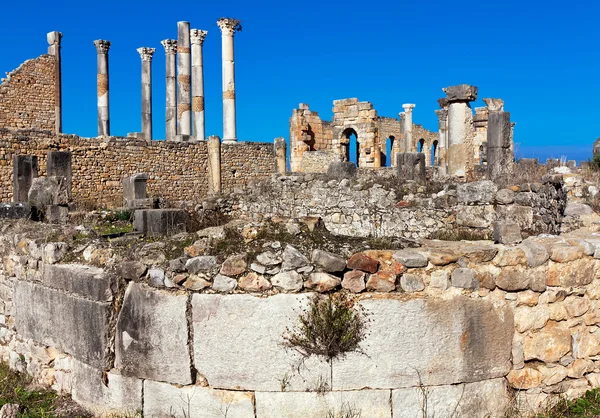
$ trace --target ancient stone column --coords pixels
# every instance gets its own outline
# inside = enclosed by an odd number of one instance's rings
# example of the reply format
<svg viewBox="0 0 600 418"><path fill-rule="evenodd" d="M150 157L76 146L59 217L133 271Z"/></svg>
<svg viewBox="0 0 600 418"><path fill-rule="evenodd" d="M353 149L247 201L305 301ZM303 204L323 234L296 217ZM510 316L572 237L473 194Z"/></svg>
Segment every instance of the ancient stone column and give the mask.
<svg viewBox="0 0 600 418"><path fill-rule="evenodd" d="M464 84L441 89L447 94L448 108L448 147L447 151L448 175L465 178L473 168L474 164L474 158L473 141L474 137L473 124L473 117L469 102L476 100L478 90L477 87Z"/></svg>
<svg viewBox="0 0 600 418"><path fill-rule="evenodd" d="M177 22L178 33L177 44L177 68L178 74L177 78L178 92L177 97L178 101L177 106L178 134L185 135L191 135L191 111L190 100L191 86L190 35L190 26L189 22Z"/></svg>
<svg viewBox="0 0 600 418"><path fill-rule="evenodd" d="M60 178L63 185L63 189L64 194L62 202L66 203L72 199L72 153L69 151L49 151L47 157L46 168L47 176Z"/></svg>
<svg viewBox="0 0 600 418"><path fill-rule="evenodd" d="M220 28L222 35L222 80L223 102L223 142L237 142L236 125L235 83L234 68L234 36L235 32L241 30L240 20L228 18L220 18L217 23Z"/></svg>
<svg viewBox="0 0 600 418"><path fill-rule="evenodd" d="M403 104L402 106L404 110L404 118L403 120L404 124L405 146L406 152L417 152L416 148L413 144L412 135L412 124L413 126L412 117L412 111L416 105L414 104Z"/></svg>
<svg viewBox="0 0 600 418"><path fill-rule="evenodd" d="M488 178L493 181L509 180L513 172L514 162L514 154L511 147L512 137L512 125L510 119L510 113L499 110L494 110L490 109L488 120L487 143L487 160Z"/></svg>
<svg viewBox="0 0 600 418"><path fill-rule="evenodd" d="M98 40L94 41L97 51L97 85L98 107L98 136L110 136L109 105L109 86L108 63L108 53L111 43L106 40Z"/></svg>
<svg viewBox="0 0 600 418"><path fill-rule="evenodd" d="M61 48L60 44L62 36L61 32L54 31L47 34L47 40L49 44L48 50L48 54L54 56L56 62L54 74L54 91L55 113L55 129L56 133L62 133L62 102L61 79L61 56L60 52Z"/></svg>
<svg viewBox="0 0 600 418"><path fill-rule="evenodd" d="M38 160L37 156L25 155L15 155L13 157L13 202L20 203L28 202L28 194L34 178L38 178Z"/></svg>
<svg viewBox="0 0 600 418"><path fill-rule="evenodd" d="M447 133L447 129L448 109L440 109L434 111L438 117L439 135L437 153L437 165L439 174L445 174L447 169L446 152Z"/></svg>
<svg viewBox="0 0 600 418"><path fill-rule="evenodd" d="M286 143L285 138L279 137L274 139L274 147L276 159L276 174L286 174L287 169L286 168Z"/></svg>
<svg viewBox="0 0 600 418"><path fill-rule="evenodd" d="M149 48L144 47L136 49L140 55L142 62L142 131L146 140L151 141L153 137L152 130L152 77L151 64L153 55L155 52L155 48Z"/></svg>
<svg viewBox="0 0 600 418"><path fill-rule="evenodd" d="M213 194L221 193L221 139L217 136L209 136L207 141L209 161L209 169L210 175L209 192Z"/></svg>
<svg viewBox="0 0 600 418"><path fill-rule="evenodd" d="M166 56L166 140L170 141L174 140L177 133L177 121L176 117L177 107L176 67L176 63L177 41L173 39L166 39L161 42L165 50Z"/></svg>
<svg viewBox="0 0 600 418"><path fill-rule="evenodd" d="M205 140L205 124L204 101L204 86L203 63L203 43L208 31L204 30L192 29L190 33L192 60L192 110L194 130L194 134L197 140Z"/></svg>

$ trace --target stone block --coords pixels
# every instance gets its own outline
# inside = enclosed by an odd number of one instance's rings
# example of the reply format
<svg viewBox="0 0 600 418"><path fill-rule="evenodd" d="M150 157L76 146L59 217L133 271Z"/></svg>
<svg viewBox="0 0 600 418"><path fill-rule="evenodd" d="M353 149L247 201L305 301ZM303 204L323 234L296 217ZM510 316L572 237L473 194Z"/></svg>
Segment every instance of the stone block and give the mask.
<svg viewBox="0 0 600 418"><path fill-rule="evenodd" d="M490 204L494 202L495 195L498 189L496 185L491 180L485 180L481 181L458 184L457 188L458 202L464 204Z"/></svg>
<svg viewBox="0 0 600 418"><path fill-rule="evenodd" d="M256 418L295 418L318 417L352 417L391 418L390 392L386 390L361 390L363 391L327 392L323 394L312 392L256 392Z"/></svg>
<svg viewBox="0 0 600 418"><path fill-rule="evenodd" d="M38 177L38 159L36 156L26 155L13 155L13 202L20 203L28 201L28 194L32 184L33 178Z"/></svg>
<svg viewBox="0 0 600 418"><path fill-rule="evenodd" d="M357 173L357 169L356 165L352 162L346 161L333 161L329 166L327 170L327 175L329 178L337 180L348 179L355 177Z"/></svg>
<svg viewBox="0 0 600 418"><path fill-rule="evenodd" d="M450 86L442 89L446 94L446 98L448 102L469 102L477 100L478 89L476 86L472 86L467 84L462 84L460 85Z"/></svg>
<svg viewBox="0 0 600 418"><path fill-rule="evenodd" d="M0 206L0 218L5 219L27 219L31 217L31 207L26 203L2 203Z"/></svg>
<svg viewBox="0 0 600 418"><path fill-rule="evenodd" d="M47 177L57 177L60 179L60 183L64 185L65 195L65 202L58 202L64 204L68 203L72 197L72 159L71 152L67 151L52 151L48 153L47 162Z"/></svg>
<svg viewBox="0 0 600 418"><path fill-rule="evenodd" d="M500 418L505 416L504 414L509 404L509 398L504 378L458 385L429 387L424 388L427 393L427 400L423 395L423 391L418 388L392 390L393 418L411 418L423 416L423 409L427 411L427 417L458 417L481 418Z"/></svg>
<svg viewBox="0 0 600 418"><path fill-rule="evenodd" d="M396 153L395 158L396 156L397 177L399 182L411 181L422 182L426 181L425 158L425 154L421 153Z"/></svg>
<svg viewBox="0 0 600 418"><path fill-rule="evenodd" d="M111 415L130 416L142 409L142 391L143 385L142 380L123 376L112 371L106 373L102 370L98 370L74 359L72 371L72 397L74 401L81 405L96 416L107 416Z"/></svg>
<svg viewBox="0 0 600 418"><path fill-rule="evenodd" d="M507 244L516 244L522 242L521 230L519 226L516 222L508 221L497 221L493 223L493 230L494 240L496 243Z"/></svg>
<svg viewBox="0 0 600 418"><path fill-rule="evenodd" d="M18 333L25 338L29 338L41 344L55 347L92 366L102 370L110 367L109 355L110 325L112 314L112 308L110 303L95 301L26 281L17 281L14 288L13 301L15 324Z"/></svg>
<svg viewBox="0 0 600 418"><path fill-rule="evenodd" d="M393 255L393 258L405 266L409 268L415 268L426 267L428 264L428 259L426 255L419 251L412 249L405 249L396 251Z"/></svg>
<svg viewBox="0 0 600 418"><path fill-rule="evenodd" d="M488 148L510 148L512 139L512 129L510 119L510 112L492 112L489 114L487 136L487 142ZM489 159L488 164L492 162Z"/></svg>
<svg viewBox="0 0 600 418"><path fill-rule="evenodd" d="M45 214L45 219L47 223L63 225L68 223L69 213L68 207L64 206L54 205L50 205L46 207Z"/></svg>
<svg viewBox="0 0 600 418"><path fill-rule="evenodd" d="M456 222L457 226L460 226L474 228L489 228L495 220L495 214L493 205L474 206L458 205L455 210L456 214Z"/></svg>
<svg viewBox="0 0 600 418"><path fill-rule="evenodd" d="M42 275L42 285L59 290L63 290L72 294L96 301L103 302L108 302L112 300L117 286L116 279L102 269L85 265L75 264L62 264L58 265L44 264Z"/></svg>
<svg viewBox="0 0 600 418"><path fill-rule="evenodd" d="M134 212L134 230L147 236L155 237L172 235L186 231L187 214L184 210L176 209L141 209Z"/></svg>
<svg viewBox="0 0 600 418"><path fill-rule="evenodd" d="M125 293L123 304L117 321L115 347L115 367L120 370L122 375L186 385L192 383L190 354L188 350L188 334L186 314L188 296L154 289L138 283L130 283Z"/></svg>
<svg viewBox="0 0 600 418"><path fill-rule="evenodd" d="M123 188L123 194L125 206L129 208L137 208L136 203L143 203L147 199L146 188L148 177L148 175L144 173L138 173L131 176L124 178L122 182Z"/></svg>
<svg viewBox="0 0 600 418"><path fill-rule="evenodd" d="M235 418L254 418L253 394L249 392L219 390L196 385L180 387L171 385L167 383L144 380L144 389L143 416L150 417L168 417Z"/></svg>
<svg viewBox="0 0 600 418"><path fill-rule="evenodd" d="M312 253L312 262L319 266L326 272L339 272L343 271L346 267L346 260L340 256L324 251L318 249L314 249Z"/></svg>

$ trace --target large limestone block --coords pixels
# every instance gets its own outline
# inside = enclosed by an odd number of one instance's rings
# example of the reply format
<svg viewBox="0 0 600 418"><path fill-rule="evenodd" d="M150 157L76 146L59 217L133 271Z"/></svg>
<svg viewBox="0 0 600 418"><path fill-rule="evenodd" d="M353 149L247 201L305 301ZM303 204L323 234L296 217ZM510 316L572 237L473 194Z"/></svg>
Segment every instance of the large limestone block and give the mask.
<svg viewBox="0 0 600 418"><path fill-rule="evenodd" d="M14 288L13 301L13 307L17 332L25 338L29 338L41 344L54 347L69 354L86 363L100 369L110 367L107 356L109 348L109 330L112 311L110 303L94 301L25 281L17 281Z"/></svg>
<svg viewBox="0 0 600 418"><path fill-rule="evenodd" d="M135 412L142 409L142 389L143 385L142 380L123 376L119 374L112 372L105 373L78 361L74 359L72 372L73 376L72 391L72 398L78 403L97 416L104 415L129 415L133 416Z"/></svg>
<svg viewBox="0 0 600 418"><path fill-rule="evenodd" d="M401 389L392 391L393 418L408 418L421 417L425 406L428 417L454 417L485 418L503 417L508 403L508 396L506 384L503 378L459 385Z"/></svg>
<svg viewBox="0 0 600 418"><path fill-rule="evenodd" d="M144 389L143 417L177 417L188 418L192 417L211 418L254 418L253 394L248 392L219 390L198 386L177 387L166 383L144 380Z"/></svg>
<svg viewBox="0 0 600 418"><path fill-rule="evenodd" d="M489 302L459 296L449 300L431 299L417 299L405 301L390 299L373 299L360 302L368 317L368 335L361 346L365 354L351 353L343 360L334 363L334 389L354 390L368 387L373 389L388 388L401 388L419 385L420 382L426 385L440 385L472 382L505 376L511 368L511 355L514 327L512 311L506 306L497 309Z"/></svg>
<svg viewBox="0 0 600 418"><path fill-rule="evenodd" d="M472 206L458 205L456 208L456 225L461 226L475 228L489 228L495 220L495 214L493 206L489 205L481 206Z"/></svg>
<svg viewBox="0 0 600 418"><path fill-rule="evenodd" d="M188 347L188 334L186 314L187 302L187 295L152 289L143 284L131 282L127 288L121 310L117 322L115 344L115 367L120 370L123 375L168 382L179 384L191 384L191 362Z"/></svg>
<svg viewBox="0 0 600 418"><path fill-rule="evenodd" d="M558 263L551 261L549 262L547 282L548 286L559 286L563 287L580 286L588 285L597 277L600 272L600 261L589 258L583 258L581 259L565 263Z"/></svg>
<svg viewBox="0 0 600 418"><path fill-rule="evenodd" d="M477 181L479 182L462 183L457 186L457 194L459 203L468 204L489 204L493 203L496 193L498 189L495 183L489 180Z"/></svg>
<svg viewBox="0 0 600 418"><path fill-rule="evenodd" d="M42 283L46 286L53 288L62 290L97 301L108 301L112 300L116 285L116 281L102 269L85 265L73 264L55 265L45 264L43 268Z"/></svg>
<svg viewBox="0 0 600 418"><path fill-rule="evenodd" d="M359 417L380 418L391 417L390 392L386 390L366 390L362 391L330 392L322 394L312 392L256 392L256 418L294 418L317 417Z"/></svg>
<svg viewBox="0 0 600 418"><path fill-rule="evenodd" d="M192 298L192 319L193 323L195 367L208 381L211 386L228 389L279 391L284 386L289 390L305 390L315 386L320 378L329 376L329 366L315 358L305 362L298 373L297 368L301 363L299 355L283 347L283 336L287 328L294 326L300 313L308 304L309 294L296 295L288 294L280 294L266 298L261 298L250 295L237 294L233 295L194 294Z"/></svg>

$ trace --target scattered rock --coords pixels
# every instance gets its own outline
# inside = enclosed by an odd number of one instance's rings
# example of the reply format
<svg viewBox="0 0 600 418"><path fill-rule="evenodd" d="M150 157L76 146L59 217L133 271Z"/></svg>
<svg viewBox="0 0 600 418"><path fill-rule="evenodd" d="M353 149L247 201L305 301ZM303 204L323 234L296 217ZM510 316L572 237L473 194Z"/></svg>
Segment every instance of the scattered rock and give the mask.
<svg viewBox="0 0 600 418"><path fill-rule="evenodd" d="M212 256L199 256L191 258L186 262L185 267L188 272L192 274L197 274L198 272L202 272L209 271L217 266L217 261L216 257Z"/></svg>
<svg viewBox="0 0 600 418"><path fill-rule="evenodd" d="M278 265L282 263L283 259L274 253L270 251L266 251L266 252L259 254L256 259L258 263L259 263L265 266L274 266Z"/></svg>
<svg viewBox="0 0 600 418"><path fill-rule="evenodd" d="M227 276L237 276L245 272L247 267L247 264L245 260L246 254L242 254L240 255L233 255L227 258L224 262L221 267L220 274Z"/></svg>
<svg viewBox="0 0 600 418"><path fill-rule="evenodd" d="M343 258L337 255L317 249L312 251L312 262L321 267L324 271L329 272L339 272L343 271L346 267L346 260Z"/></svg>
<svg viewBox="0 0 600 418"><path fill-rule="evenodd" d="M369 276L369 278L366 284L366 289L370 291L383 292L391 292L395 290L396 286L396 275L392 273L386 272L379 272Z"/></svg>
<svg viewBox="0 0 600 418"><path fill-rule="evenodd" d="M250 266L250 269L260 274L264 274L266 271L267 270L266 267L260 264L256 263L252 263Z"/></svg>
<svg viewBox="0 0 600 418"><path fill-rule="evenodd" d="M393 254L394 259L395 259L405 266L409 268L415 268L426 267L428 263L428 258L422 253L412 249L405 249L397 251Z"/></svg>
<svg viewBox="0 0 600 418"><path fill-rule="evenodd" d="M364 272L357 270L352 270L345 273L342 282L342 288L349 290L355 293L359 293L366 289L365 280L366 275Z"/></svg>
<svg viewBox="0 0 600 418"><path fill-rule="evenodd" d="M169 262L169 269L174 272L178 273L186 271L186 263L188 259L187 257L180 257Z"/></svg>
<svg viewBox="0 0 600 418"><path fill-rule="evenodd" d="M219 292L230 292L237 287L237 281L230 277L221 274L217 274L213 279L212 289L213 289Z"/></svg>
<svg viewBox="0 0 600 418"><path fill-rule="evenodd" d="M260 275L254 272L250 272L243 276L239 281L239 287L244 290L250 292L263 292L271 289L272 287L271 283L262 275Z"/></svg>
<svg viewBox="0 0 600 418"><path fill-rule="evenodd" d="M202 290L211 286L211 285L210 281L206 280L207 279L196 275L191 274L188 278L184 283L183 286L191 290Z"/></svg>
<svg viewBox="0 0 600 418"><path fill-rule="evenodd" d="M283 259L282 270L286 271L288 270L292 270L308 265L310 260L306 257L295 248L290 245L287 245L283 253ZM269 265L260 261L262 260L257 260L262 264Z"/></svg>
<svg viewBox="0 0 600 418"><path fill-rule="evenodd" d="M311 274L308 280L304 284L306 288L310 289L314 289L320 292L327 292L336 288L341 285L341 280L338 278L326 273L320 272L316 272Z"/></svg>
<svg viewBox="0 0 600 418"><path fill-rule="evenodd" d="M531 367L525 367L519 370L512 370L507 374L507 379L511 387L518 390L524 390L533 388L538 387L542 383L543 377L542 373Z"/></svg>
<svg viewBox="0 0 600 418"><path fill-rule="evenodd" d="M451 282L452 286L461 288L470 289L475 289L479 288L479 282L476 278L476 273L473 269L467 268L455 268L451 275Z"/></svg>
<svg viewBox="0 0 600 418"><path fill-rule="evenodd" d="M495 243L508 244L516 244L522 242L521 230L519 226L516 222L510 221L497 221L493 223L493 234Z"/></svg>
<svg viewBox="0 0 600 418"><path fill-rule="evenodd" d="M129 281L136 281L146 273L147 269L146 265L136 261L125 261L120 263L115 266L115 271L118 277L122 278Z"/></svg>
<svg viewBox="0 0 600 418"><path fill-rule="evenodd" d="M430 280L430 286L443 290L447 290L450 286L450 280L449 275L447 271L438 270L431 273Z"/></svg>
<svg viewBox="0 0 600 418"><path fill-rule="evenodd" d="M148 277L150 280L151 284L155 286L160 287L164 286L165 276L164 272L162 269L158 268L151 268L148 272Z"/></svg>
<svg viewBox="0 0 600 418"><path fill-rule="evenodd" d="M352 269L359 270L370 273L376 273L379 265L379 261L368 256L362 253L356 253L349 258L347 262L347 268Z"/></svg>
<svg viewBox="0 0 600 418"><path fill-rule="evenodd" d="M282 291L287 292L297 292L301 290L303 286L303 281L302 276L298 273L294 271L285 271L279 273L272 277L271 282L273 286Z"/></svg>
<svg viewBox="0 0 600 418"><path fill-rule="evenodd" d="M424 282L420 276L412 274L404 274L400 279L400 284L402 288L405 292L416 292L423 291L425 288Z"/></svg>

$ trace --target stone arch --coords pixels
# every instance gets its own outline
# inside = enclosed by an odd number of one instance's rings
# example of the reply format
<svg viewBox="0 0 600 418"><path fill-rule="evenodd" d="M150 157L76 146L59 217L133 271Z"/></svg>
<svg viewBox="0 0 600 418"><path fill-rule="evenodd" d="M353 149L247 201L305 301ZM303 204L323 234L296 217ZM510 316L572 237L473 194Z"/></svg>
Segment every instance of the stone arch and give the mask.
<svg viewBox="0 0 600 418"><path fill-rule="evenodd" d="M417 152L422 153L420 152L424 152L425 144L425 140L426 139L422 138L417 142Z"/></svg>
<svg viewBox="0 0 600 418"><path fill-rule="evenodd" d="M438 140L434 140L432 143L431 150L431 159L430 161L432 166L438 165L438 160L437 162L438 154Z"/></svg>
<svg viewBox="0 0 600 418"><path fill-rule="evenodd" d="M360 143L356 127L352 126L348 126L343 130L341 135L340 142L342 149L343 156L345 161L350 161L355 163L358 168L360 165Z"/></svg>
<svg viewBox="0 0 600 418"><path fill-rule="evenodd" d="M394 135L390 135L385 142L385 152L381 152L381 167L389 166L393 166L395 165L393 157L394 152L394 148L396 139Z"/></svg>

